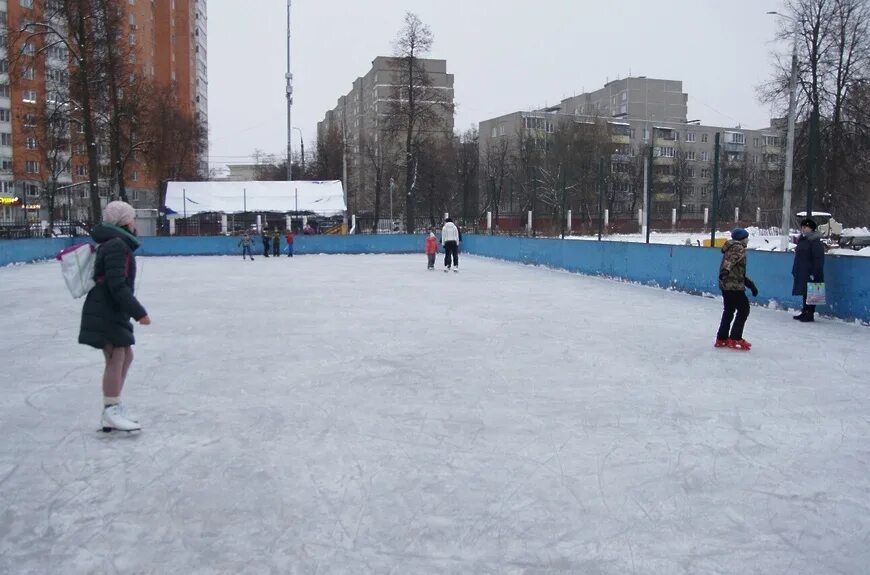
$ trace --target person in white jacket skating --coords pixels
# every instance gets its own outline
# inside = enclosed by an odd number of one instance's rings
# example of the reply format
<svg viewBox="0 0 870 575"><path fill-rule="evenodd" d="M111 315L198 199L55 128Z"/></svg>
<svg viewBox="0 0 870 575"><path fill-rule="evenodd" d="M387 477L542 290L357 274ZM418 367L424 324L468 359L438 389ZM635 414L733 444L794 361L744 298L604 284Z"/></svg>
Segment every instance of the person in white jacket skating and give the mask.
<svg viewBox="0 0 870 575"><path fill-rule="evenodd" d="M458 228L453 222L451 218L447 218L443 227L441 240L445 251L445 258L444 262L445 268L444 272L448 272L451 268L451 258L454 271L458 271L459 260L458 257L458 249L461 239L461 235Z"/></svg>

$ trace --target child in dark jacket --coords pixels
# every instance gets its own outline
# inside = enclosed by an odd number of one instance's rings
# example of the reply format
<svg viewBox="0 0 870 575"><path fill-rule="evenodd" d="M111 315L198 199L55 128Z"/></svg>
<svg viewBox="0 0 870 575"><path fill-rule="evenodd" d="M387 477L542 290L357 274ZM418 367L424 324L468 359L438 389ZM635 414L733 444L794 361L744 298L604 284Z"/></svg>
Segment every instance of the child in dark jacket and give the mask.
<svg viewBox="0 0 870 575"><path fill-rule="evenodd" d="M743 329L749 314L749 302L744 289L749 288L754 298L758 293L756 286L746 274L746 247L748 243L748 232L742 228L735 228L731 233L731 239L722 247L723 257L720 264L719 279L719 286L723 296L723 312L716 338L715 347L727 347L749 351L751 344L743 338Z"/></svg>
<svg viewBox="0 0 870 575"><path fill-rule="evenodd" d="M438 242L434 232L430 232L425 242L425 249L428 259L428 270L434 270L435 262L438 249Z"/></svg>

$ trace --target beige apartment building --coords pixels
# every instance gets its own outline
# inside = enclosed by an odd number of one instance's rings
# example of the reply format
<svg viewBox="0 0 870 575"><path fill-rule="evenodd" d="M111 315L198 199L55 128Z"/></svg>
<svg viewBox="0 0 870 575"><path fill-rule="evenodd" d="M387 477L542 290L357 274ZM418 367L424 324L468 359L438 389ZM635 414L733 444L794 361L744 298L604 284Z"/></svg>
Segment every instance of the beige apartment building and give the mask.
<svg viewBox="0 0 870 575"><path fill-rule="evenodd" d="M380 167L382 175L382 193L387 195L390 177L398 184L404 177L404 132L390 116L394 101L408 98L401 92L403 59L390 57L378 57L373 60L371 69L363 76L355 80L349 93L339 98L336 107L326 113L323 121L319 122L317 128L319 141L326 141L330 130L336 131L343 144L346 173L345 187L349 213L371 213L374 207L376 168ZM426 108L431 119L417 127L419 137L428 144L439 140L446 141L453 137L454 76L448 73L446 60L419 59L428 86L420 92L424 96L420 102Z"/></svg>
<svg viewBox="0 0 870 575"><path fill-rule="evenodd" d="M617 216L634 217L630 207L639 208L637 198L643 191L634 189L643 181L636 176L651 146L653 150L653 216L666 217L679 205L681 217L700 218L712 202L715 133L720 133L720 189L729 194L728 206L740 204L746 209L764 208L762 197L769 188L781 186L784 155L784 125L780 121L761 129L710 126L686 119L688 94L684 93L680 81L633 77L611 82L599 90L565 99L558 105L538 110L516 112L481 122L479 126L481 174L485 179L487 159L495 148L506 148L515 155L520 140L530 137L543 143L552 138L560 123L604 124L609 142L608 190L614 197L613 210ZM517 207L500 205L501 211Z"/></svg>

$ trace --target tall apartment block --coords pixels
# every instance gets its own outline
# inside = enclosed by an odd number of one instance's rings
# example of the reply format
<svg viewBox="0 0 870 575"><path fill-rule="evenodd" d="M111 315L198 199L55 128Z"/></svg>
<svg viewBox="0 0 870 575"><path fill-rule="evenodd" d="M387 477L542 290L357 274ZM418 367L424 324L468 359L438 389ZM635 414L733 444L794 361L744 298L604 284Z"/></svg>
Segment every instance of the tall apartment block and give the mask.
<svg viewBox="0 0 870 575"><path fill-rule="evenodd" d="M628 176L642 164L644 156L652 146L654 156L652 201L653 213L663 217L671 213L677 199L675 184L680 183L682 199L679 210L690 217L711 206L715 133L719 132L721 140L720 157L721 175L735 185L739 180L745 197L761 190L765 186L780 185L783 166L784 125L778 121L763 129L751 130L740 127L720 127L704 125L687 119L688 94L683 93L681 81L632 77L608 83L601 89L562 100L558 105L528 112L520 111L483 121L479 124L481 174L485 173L487 159L494 156L492 149L507 146L508 150L516 150L521 138L530 138L544 146L562 122L588 124L605 123L609 140L609 186L616 200L612 206L617 214L629 215L638 178ZM752 181L748 181L747 174L752 174Z"/></svg>
<svg viewBox="0 0 870 575"><path fill-rule="evenodd" d="M396 89L400 82L403 60L391 57L378 57L373 60L371 69L362 77L355 79L351 92L339 98L335 108L327 112L323 121L319 122L317 128L319 141L325 141L330 130L337 130L343 142L347 167L347 180L344 184L346 192L348 209L353 213L370 212L374 207L375 184L375 174L372 155L386 155L394 159L401 156L404 149L404 139L388 132L387 119L392 102L397 98ZM427 138L453 138L453 118L454 76L447 72L446 60L420 59L431 93L436 94L438 102L446 105L434 108L438 117L432 126L426 126ZM404 168L398 167L395 162L386 167L385 178L395 177L397 182L404 173Z"/></svg>
<svg viewBox="0 0 870 575"><path fill-rule="evenodd" d="M37 222L48 218L45 190L50 180L51 169L33 136L36 113L57 98L65 99L69 92L70 66L67 51L60 45L46 46L44 38L34 37L24 45L23 61L10 67L9 38L27 22L38 22L46 18L45 4L57 7L58 3L45 0L0 0L0 223ZM126 0L117 2L124 12L126 22L124 33L132 49L130 61L141 74L175 90L183 110L207 125L207 23L206 0ZM58 219L85 219L88 210L87 187L75 185L88 182L88 160L78 124L68 121L69 128L57 158L64 169L56 173L58 186L70 186L56 195L54 216ZM135 156L127 165L125 175L129 200L136 208L157 208L157 182L150 176L141 156ZM100 178L110 178L108 145L101 145ZM108 182L99 192L106 202L110 199L111 188ZM199 163L203 175L207 174L206 151ZM10 73L20 73L19 78L10 79ZM61 24L56 17L50 24Z"/></svg>

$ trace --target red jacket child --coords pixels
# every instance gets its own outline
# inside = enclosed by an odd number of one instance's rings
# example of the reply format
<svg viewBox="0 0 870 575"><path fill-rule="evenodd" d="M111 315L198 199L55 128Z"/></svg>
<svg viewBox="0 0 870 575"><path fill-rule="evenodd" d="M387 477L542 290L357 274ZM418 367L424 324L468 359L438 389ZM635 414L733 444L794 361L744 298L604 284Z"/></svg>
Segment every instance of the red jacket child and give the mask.
<svg viewBox="0 0 870 575"><path fill-rule="evenodd" d="M426 238L425 243L426 254L429 255L437 254L438 248L438 244L437 239L434 234L429 233L431 234Z"/></svg>
<svg viewBox="0 0 870 575"><path fill-rule="evenodd" d="M425 248L427 256L428 262L427 268L430 270L434 270L434 266L436 255L438 251L438 242L435 234L430 232L429 236L425 239Z"/></svg>

